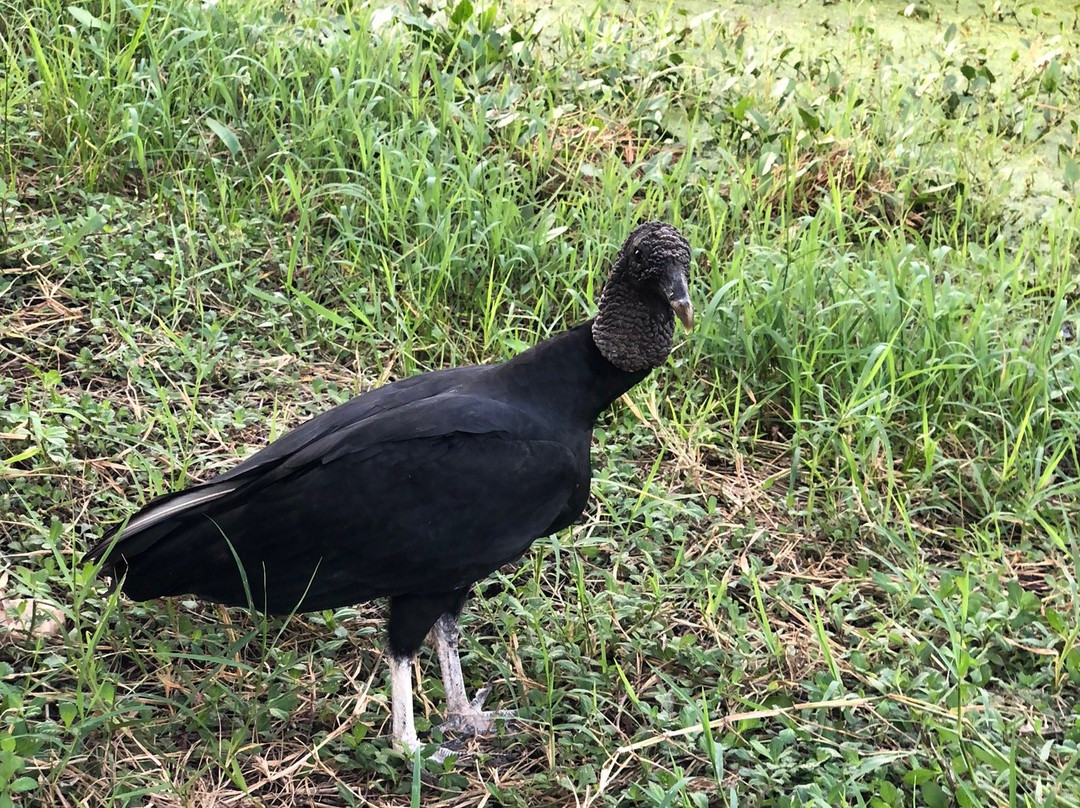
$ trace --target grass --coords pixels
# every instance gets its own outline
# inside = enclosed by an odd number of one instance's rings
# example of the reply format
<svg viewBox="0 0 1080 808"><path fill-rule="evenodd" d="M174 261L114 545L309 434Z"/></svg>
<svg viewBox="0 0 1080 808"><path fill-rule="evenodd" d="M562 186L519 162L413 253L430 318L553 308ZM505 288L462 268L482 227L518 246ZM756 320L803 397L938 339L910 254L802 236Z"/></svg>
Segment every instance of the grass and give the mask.
<svg viewBox="0 0 1080 808"><path fill-rule="evenodd" d="M378 8L230 0L208 7L177 0L96 0L86 5L0 0L0 533L8 628L0 650L0 805L211 805L1080 806L1078 348L1077 63L1063 45L1077 29L1076 9L941 10L892 21L861 4L800 12L802 24L776 28L753 16L588 9L576 16L509 8ZM589 315L613 251L640 218L674 221L696 247L699 324L662 368L606 416L596 434L594 497L582 522L481 585L465 617L464 668L474 687L494 679L498 701L523 715L523 730L473 745L457 763L416 767L390 747L380 604L274 620L185 599L137 604L106 594L81 556L104 530L154 494L211 476L310 415L393 378L449 365L500 360ZM421 658L420 731L437 722L443 699L432 659ZM999 63L985 44L1004 34L1016 49ZM907 26L902 50L889 26Z"/></svg>

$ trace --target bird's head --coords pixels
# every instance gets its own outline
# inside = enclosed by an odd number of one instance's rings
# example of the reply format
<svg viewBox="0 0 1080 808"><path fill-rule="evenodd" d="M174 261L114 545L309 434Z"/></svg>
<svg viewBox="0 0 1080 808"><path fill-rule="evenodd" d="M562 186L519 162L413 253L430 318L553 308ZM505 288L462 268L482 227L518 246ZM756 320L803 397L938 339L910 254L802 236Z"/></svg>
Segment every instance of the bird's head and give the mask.
<svg viewBox="0 0 1080 808"><path fill-rule="evenodd" d="M661 222L651 221L640 225L630 234L616 256L610 276L601 296L598 313L593 325L593 337L602 354L613 364L626 371L639 371L658 366L664 362L671 349L676 316L687 331L693 327L693 311L688 288L691 252L689 243L674 226Z"/></svg>
<svg viewBox="0 0 1080 808"><path fill-rule="evenodd" d="M613 280L617 271L636 286L643 295L659 294L687 331L693 328L693 310L689 297L688 285L691 255L690 245L676 228L663 222L651 221L638 226L630 235L619 252L612 274Z"/></svg>

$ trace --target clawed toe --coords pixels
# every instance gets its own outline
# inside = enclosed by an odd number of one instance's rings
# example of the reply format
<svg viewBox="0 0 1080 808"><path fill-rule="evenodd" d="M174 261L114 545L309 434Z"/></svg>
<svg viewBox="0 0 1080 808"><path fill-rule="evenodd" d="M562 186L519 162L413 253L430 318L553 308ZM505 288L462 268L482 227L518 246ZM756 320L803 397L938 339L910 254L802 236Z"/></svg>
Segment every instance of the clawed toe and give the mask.
<svg viewBox="0 0 1080 808"><path fill-rule="evenodd" d="M480 711L450 714L447 718L438 728L443 732L455 732L463 735L474 736L490 735L494 733L497 720L513 719L517 713L511 710L495 710L493 711Z"/></svg>
<svg viewBox="0 0 1080 808"><path fill-rule="evenodd" d="M483 710L483 705L492 688L491 683L478 690L473 700L457 710L451 708L446 719L438 728L443 732L453 732L468 736L480 736L492 734L495 730L497 720L513 719L517 714L512 710Z"/></svg>

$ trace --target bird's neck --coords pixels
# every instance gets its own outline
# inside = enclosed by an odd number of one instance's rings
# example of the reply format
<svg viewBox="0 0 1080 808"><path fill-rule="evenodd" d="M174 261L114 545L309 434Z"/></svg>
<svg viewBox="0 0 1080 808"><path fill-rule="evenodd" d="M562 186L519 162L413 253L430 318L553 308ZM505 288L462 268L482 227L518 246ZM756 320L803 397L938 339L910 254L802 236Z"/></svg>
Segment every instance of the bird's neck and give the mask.
<svg viewBox="0 0 1080 808"><path fill-rule="evenodd" d="M595 321L591 320L555 336L515 357L506 364L517 368L511 378L523 380L529 387L521 392L534 401L539 398L546 400L567 419L592 423L616 399L647 376L651 368L633 371L622 370L604 357L594 339Z"/></svg>
<svg viewBox="0 0 1080 808"><path fill-rule="evenodd" d="M643 296L640 291L633 289L616 277L612 277L603 291L598 312L591 329L594 342L604 357L614 365L626 371L634 372L658 367L665 362L673 343L674 319L670 306L658 296L653 299Z"/></svg>

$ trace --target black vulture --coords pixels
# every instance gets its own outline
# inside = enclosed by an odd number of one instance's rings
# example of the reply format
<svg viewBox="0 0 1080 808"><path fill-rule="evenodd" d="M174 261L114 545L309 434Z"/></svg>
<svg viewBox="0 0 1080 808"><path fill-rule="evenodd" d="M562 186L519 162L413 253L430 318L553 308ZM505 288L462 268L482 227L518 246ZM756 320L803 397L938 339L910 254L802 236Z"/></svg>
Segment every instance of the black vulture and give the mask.
<svg viewBox="0 0 1080 808"><path fill-rule="evenodd" d="M445 687L449 727L463 732L488 732L494 715L466 697L458 654L458 618L473 584L524 553L534 540L564 529L580 517L589 496L591 435L595 420L616 399L665 362L672 346L675 316L689 329L694 318L688 290L691 247L674 226L650 221L635 228L616 255L594 319L567 330L500 364L443 369L403 379L360 395L305 422L219 477L155 499L112 530L88 554L134 600L188 594L226 605L250 605L270 615L325 610L388 597L393 739L411 753L420 747L413 722L411 661L432 628Z"/></svg>

